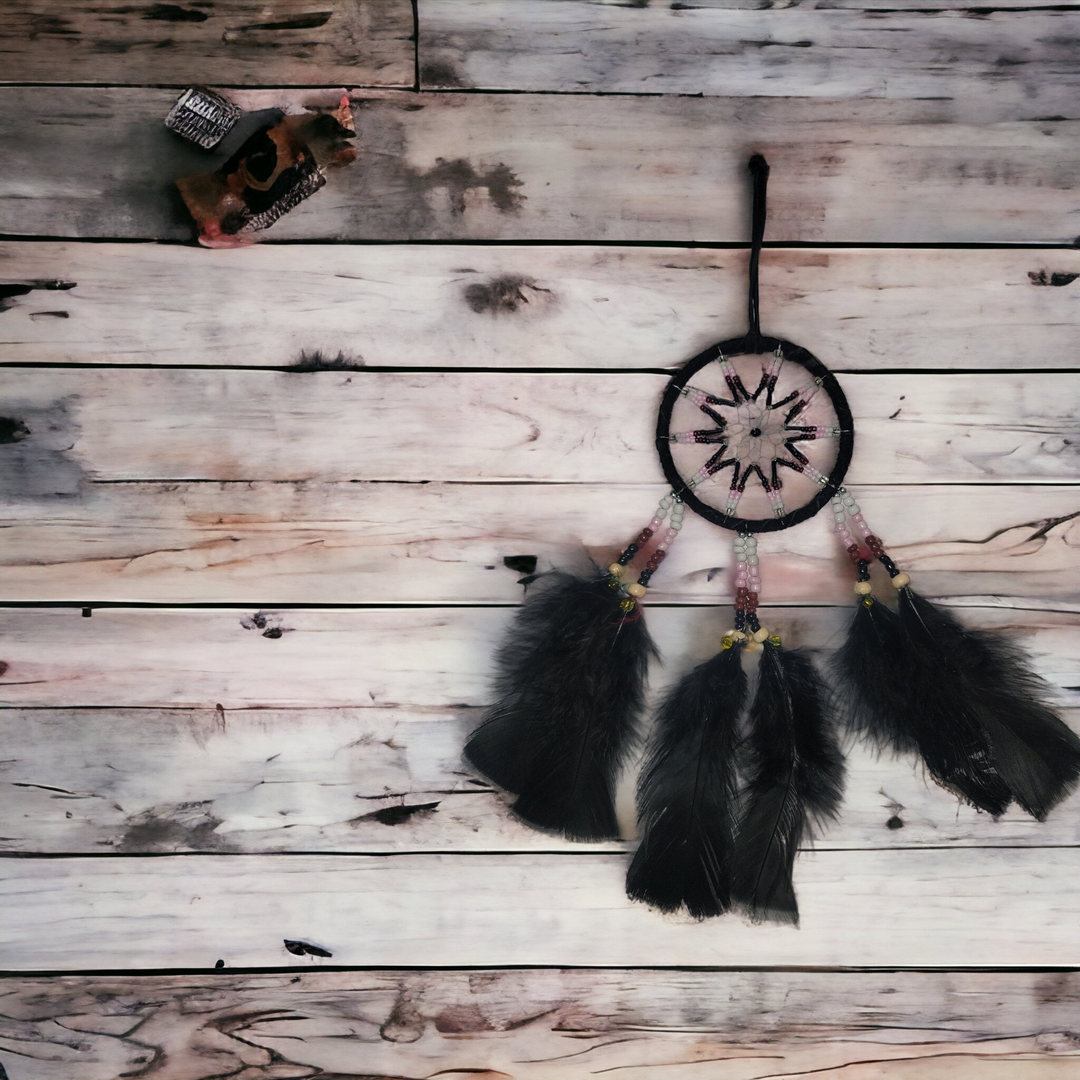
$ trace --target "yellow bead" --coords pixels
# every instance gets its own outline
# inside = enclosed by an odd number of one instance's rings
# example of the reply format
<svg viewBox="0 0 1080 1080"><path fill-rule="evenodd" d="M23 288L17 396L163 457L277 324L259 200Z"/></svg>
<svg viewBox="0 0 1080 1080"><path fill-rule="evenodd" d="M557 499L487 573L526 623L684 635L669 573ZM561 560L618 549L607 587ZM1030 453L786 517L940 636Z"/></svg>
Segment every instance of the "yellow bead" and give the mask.
<svg viewBox="0 0 1080 1080"><path fill-rule="evenodd" d="M621 610L628 613L634 609L635 601L631 599L624 599L619 605Z"/></svg>
<svg viewBox="0 0 1080 1080"><path fill-rule="evenodd" d="M647 591L646 587L638 583L634 583L627 586L627 591L632 597L639 598L644 597Z"/></svg>
<svg viewBox="0 0 1080 1080"><path fill-rule="evenodd" d="M869 596L865 596L861 602L863 606L868 608L874 605L874 600Z"/></svg>
<svg viewBox="0 0 1080 1080"><path fill-rule="evenodd" d="M777 635L768 638L770 644L777 647L780 647L782 643L781 638Z"/></svg>
<svg viewBox="0 0 1080 1080"><path fill-rule="evenodd" d="M891 579L894 587L898 590L905 587L910 584L910 578L908 574L904 573L900 573Z"/></svg>
<svg viewBox="0 0 1080 1080"><path fill-rule="evenodd" d="M729 636L725 636L721 642L722 649L728 650L732 648L734 644L733 638Z"/></svg>
<svg viewBox="0 0 1080 1080"><path fill-rule="evenodd" d="M862 596L868 596L872 591L872 584L868 581L860 581L855 583L854 589L856 594Z"/></svg>
<svg viewBox="0 0 1080 1080"><path fill-rule="evenodd" d="M608 572L615 577L621 577L625 572L625 567L617 562L611 564L608 568Z"/></svg>
<svg viewBox="0 0 1080 1080"><path fill-rule="evenodd" d="M753 634L753 640L758 643L762 643L768 639L769 633L766 628L762 627Z"/></svg>

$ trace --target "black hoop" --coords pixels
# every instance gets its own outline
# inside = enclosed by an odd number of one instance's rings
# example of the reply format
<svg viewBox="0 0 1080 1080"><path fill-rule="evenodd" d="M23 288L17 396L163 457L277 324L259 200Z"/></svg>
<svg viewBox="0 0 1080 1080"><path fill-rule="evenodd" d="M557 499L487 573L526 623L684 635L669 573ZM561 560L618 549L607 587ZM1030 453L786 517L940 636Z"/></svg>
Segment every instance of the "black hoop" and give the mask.
<svg viewBox="0 0 1080 1080"><path fill-rule="evenodd" d="M659 410L656 441L661 464L674 493L697 514L720 527L743 533L762 533L782 530L813 517L834 495L842 483L850 464L854 443L853 420L846 398L835 376L810 352L792 343L751 333L741 338L732 339L713 346L692 359L671 379L665 391ZM689 379L708 364L724 357L773 352L779 348L785 361L799 364L817 381L830 399L840 427L837 458L826 483L810 502L779 517L752 520L724 514L697 497L676 468L669 439L671 419L674 406Z"/></svg>

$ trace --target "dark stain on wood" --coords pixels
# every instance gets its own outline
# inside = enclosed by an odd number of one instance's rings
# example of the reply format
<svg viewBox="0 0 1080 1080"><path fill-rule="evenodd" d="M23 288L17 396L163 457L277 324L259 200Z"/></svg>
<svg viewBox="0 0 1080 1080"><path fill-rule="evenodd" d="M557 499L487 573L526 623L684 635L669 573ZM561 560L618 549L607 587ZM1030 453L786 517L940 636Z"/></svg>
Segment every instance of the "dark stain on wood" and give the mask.
<svg viewBox="0 0 1080 1080"><path fill-rule="evenodd" d="M1037 1002L1041 1005L1068 1003L1075 1003L1080 1004L1080 973L1074 972L1060 972L1046 975L1037 982L1034 988L1034 994Z"/></svg>
<svg viewBox="0 0 1080 1080"><path fill-rule="evenodd" d="M16 402L10 402L0 432L0 458L0 497L15 499L71 498L82 494L86 474L81 465L69 455L78 439L79 431L73 415L77 397L69 396L45 406L20 407Z"/></svg>
<svg viewBox="0 0 1080 1080"><path fill-rule="evenodd" d="M332 952L322 947L303 941L288 939L283 939L284 946L289 953L299 956L311 956L329 958L333 956Z"/></svg>
<svg viewBox="0 0 1080 1080"><path fill-rule="evenodd" d="M142 15L142 19L175 22L190 22L201 23L212 17L207 13L173 4L159 3L150 6Z"/></svg>
<svg viewBox="0 0 1080 1080"><path fill-rule="evenodd" d="M23 296L37 289L52 291L59 290L65 291L75 287L77 283L57 280L42 280L38 281L11 283L0 283L0 313L11 309L16 305L5 302L16 297ZM62 317L68 317L65 312Z"/></svg>
<svg viewBox="0 0 1080 1080"><path fill-rule="evenodd" d="M335 357L316 349L309 352L305 350L301 352L299 357L283 370L297 373L342 370L362 370L366 365L362 358L349 355L339 350Z"/></svg>
<svg viewBox="0 0 1080 1080"><path fill-rule="evenodd" d="M387 807L350 819L349 824L355 826L364 821L375 821L388 826L395 826L406 822L417 816L424 817L429 816L436 811L441 802L436 801L422 804L402 805Z"/></svg>
<svg viewBox="0 0 1080 1080"><path fill-rule="evenodd" d="M1063 287L1080 278L1080 273L1064 272L1055 272L1048 274L1046 270L1029 272L1028 276L1034 285L1040 286Z"/></svg>
<svg viewBox="0 0 1080 1080"><path fill-rule="evenodd" d="M519 191L523 183L509 167L501 162L482 172L466 159L460 158L449 160L437 157L435 166L425 172L413 172L411 187L421 192L444 187L449 195L452 212L458 216L463 215L466 209L466 193L476 189L486 189L494 207L505 214L519 211L525 198Z"/></svg>
<svg viewBox="0 0 1080 1080"><path fill-rule="evenodd" d="M279 625L274 627L269 627L263 631L262 636L271 639L278 639L282 637L284 631Z"/></svg>
<svg viewBox="0 0 1080 1080"><path fill-rule="evenodd" d="M8 444L21 441L30 436L30 430L22 420L12 417L0 417L0 444Z"/></svg>
<svg viewBox="0 0 1080 1080"><path fill-rule="evenodd" d="M423 88L468 88L473 85L461 76L451 63L442 59L436 59L425 62L420 69L420 83Z"/></svg>
<svg viewBox="0 0 1080 1080"><path fill-rule="evenodd" d="M895 814L889 818L886 823L886 827L891 830L897 830L904 827L904 820L897 814Z"/></svg>
<svg viewBox="0 0 1080 1080"><path fill-rule="evenodd" d="M237 28L238 30L245 31L259 30L264 31L276 31L319 28L325 25L333 15L333 11L323 11L289 19L250 24Z"/></svg>
<svg viewBox="0 0 1080 1080"><path fill-rule="evenodd" d="M497 1030L496 1026L487 1018L479 1007L473 1004L462 1004L445 1007L434 1019L435 1030L444 1034L466 1034Z"/></svg>
<svg viewBox="0 0 1080 1080"><path fill-rule="evenodd" d="M503 557L503 565L508 568L522 574L531 575L535 573L537 565L538 557L534 555L515 555Z"/></svg>
<svg viewBox="0 0 1080 1080"><path fill-rule="evenodd" d="M155 853L185 851L214 852L236 852L238 847L215 832L222 822L211 813L212 801L200 801L151 808L131 817L115 850L125 853Z"/></svg>
<svg viewBox="0 0 1080 1080"><path fill-rule="evenodd" d="M67 319L70 317L66 310L53 310L49 311L32 312L29 317L33 321L43 318L50 317L54 318Z"/></svg>
<svg viewBox="0 0 1080 1080"><path fill-rule="evenodd" d="M551 300L554 295L551 290L542 288L530 277L519 275L502 275L492 279L486 283L475 282L468 285L464 291L464 298L470 309L477 313L488 313L494 315L516 313L523 304L531 304L530 295L546 294L544 300Z"/></svg>
<svg viewBox="0 0 1080 1080"><path fill-rule="evenodd" d="M9 663L0 660L0 678L9 670Z"/></svg>

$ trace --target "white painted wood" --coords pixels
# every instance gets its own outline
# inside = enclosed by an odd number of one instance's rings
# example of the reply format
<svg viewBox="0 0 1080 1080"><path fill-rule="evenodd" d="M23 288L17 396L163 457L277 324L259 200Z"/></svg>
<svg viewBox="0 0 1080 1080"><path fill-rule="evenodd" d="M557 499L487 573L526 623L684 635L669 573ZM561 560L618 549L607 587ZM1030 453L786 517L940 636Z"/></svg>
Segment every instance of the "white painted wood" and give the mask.
<svg viewBox="0 0 1080 1080"><path fill-rule="evenodd" d="M0 345L5 362L287 367L315 351L373 366L554 368L671 368L745 326L746 251L663 248L564 247L274 246L208 252L199 248L156 245L0 242L0 281L18 284L75 283L63 292L40 289L7 300L0 316ZM762 307L768 332L803 344L833 369L1073 367L1080 312L1080 253L1074 251L769 249L761 266ZM1034 277L1068 282L1057 287L1036 285Z"/></svg>
<svg viewBox="0 0 1080 1080"><path fill-rule="evenodd" d="M434 94L421 96L397 91L354 91L360 160L332 174L325 188L273 227L270 239L503 239L707 241L745 241L748 231L748 156L762 151L772 164L768 239L837 242L1072 242L1076 235L1074 186L1079 157L1074 121L1029 121L983 125L958 122L950 101ZM217 159L182 146L160 124L173 92L154 89L80 89L77 123L64 96L41 86L0 90L0 151L7 165L0 191L0 231L18 235L189 238L192 230L170 188L174 178L210 167ZM233 95L248 110L280 106L292 110L335 102L340 91L244 91Z"/></svg>
<svg viewBox="0 0 1080 1080"><path fill-rule="evenodd" d="M503 560L532 556L539 570L582 563L586 555L605 566L648 520L665 486L332 483L284 482L212 483L86 483L77 498L33 499L11 497L0 503L0 600L258 604L518 602L524 570ZM1073 486L997 486L854 487L864 514L924 595L935 597L987 597L1022 606L1080 607L1080 570L1073 552L1080 540L1080 492ZM830 514L760 539L765 602L846 604L851 596L853 572L836 539ZM690 514L679 539L649 588L653 601L715 604L731 600L731 536Z"/></svg>
<svg viewBox="0 0 1080 1080"><path fill-rule="evenodd" d="M24 497L76 496L87 481L144 480L363 480L546 481L625 484L663 482L654 444L656 411L667 379L659 374L390 373L363 371L284 372L133 369L42 370L7 368L0 372L0 414L22 422L30 435L0 446L0 492ZM1076 479L1080 377L1076 373L975 375L849 374L842 376L858 434L848 481L852 483L1058 483Z"/></svg>
<svg viewBox="0 0 1080 1080"><path fill-rule="evenodd" d="M1061 115L1075 117L1080 68L1073 42L1080 29L1080 9L995 11L961 3L937 4L935 11L860 10L864 5L718 6L706 3L601 4L577 0L419 0L421 85L433 89L464 87L573 92L619 92L826 98L949 98L960 116L983 123Z"/></svg>
<svg viewBox="0 0 1080 1080"><path fill-rule="evenodd" d="M109 1080L143 1070L155 1052L172 1076L195 1080L242 1074L251 1080L332 1071L334 1076L432 1076L557 1080L614 1070L635 1080L658 1076L694 1080L748 1080L780 1074L795 1080L832 1071L861 1080L903 1080L915 1074L937 1080L1062 1080L1075 1074L1075 973L964 972L500 971L473 972L315 972L245 975L7 977L0 995L0 1058L14 1075L33 1075L36 1080Z"/></svg>
<svg viewBox="0 0 1080 1080"><path fill-rule="evenodd" d="M414 80L413 17L409 0L275 0L270 4L247 0L167 4L136 0L21 0L0 5L0 54L4 55L3 81L14 82L187 85L217 81L228 85L305 84L347 81L354 85L409 86Z"/></svg>
<svg viewBox="0 0 1080 1080"><path fill-rule="evenodd" d="M802 927L753 926L737 915L702 924L687 917L660 916L624 896L625 857L620 854L226 856L198 855L134 859L69 858L0 860L6 917L0 929L0 952L9 971L210 967L219 958L236 967L312 967L312 958L290 956L282 939L308 941L333 953L333 964L370 966L551 965L610 966L924 966L1079 965L1080 951L1075 929L1080 903L1074 884L1080 865L1077 848L815 851L800 857L795 873Z"/></svg>
<svg viewBox="0 0 1080 1080"><path fill-rule="evenodd" d="M626 844L608 843L585 847L531 830L511 817L502 798L474 778L460 756L464 740L483 715L479 708L361 708L272 710L16 709L0 713L4 752L0 768L0 851L11 853L251 853L304 852L621 851ZM927 778L914 760L881 758L857 745L848 748L848 780L841 815L812 845L816 850L930 847L1038 847L1080 844L1080 817L1076 800L1059 807L1041 824L1014 809L997 821L964 805ZM623 815L627 837L635 832L630 799ZM1080 726L1080 709L1064 714ZM629 794L635 769L630 768L624 786Z"/></svg>
<svg viewBox="0 0 1080 1080"><path fill-rule="evenodd" d="M0 611L0 659L8 665L0 681L0 704L29 708L94 706L213 708L382 707L459 707L487 703L491 655L514 609L508 608L422 608L263 611L261 628L244 610L99 609L87 620L75 609L8 609ZM1074 613L970 607L959 613L967 624L1010 632L1032 655L1037 669L1055 686L1080 687L1080 622ZM731 608L653 607L648 611L649 627L667 661L652 682L658 688L716 652L719 637L730 625ZM838 608L763 608L763 621L779 631L788 645L821 649L833 647L847 623L850 607ZM1060 701L1075 705L1075 690L1065 690Z"/></svg>

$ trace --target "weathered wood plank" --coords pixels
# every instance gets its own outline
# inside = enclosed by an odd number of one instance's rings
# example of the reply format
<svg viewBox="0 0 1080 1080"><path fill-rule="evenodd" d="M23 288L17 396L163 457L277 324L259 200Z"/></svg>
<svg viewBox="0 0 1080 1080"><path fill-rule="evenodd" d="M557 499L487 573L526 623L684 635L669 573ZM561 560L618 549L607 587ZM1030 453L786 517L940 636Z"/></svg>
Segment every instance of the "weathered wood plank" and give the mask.
<svg viewBox="0 0 1080 1080"><path fill-rule="evenodd" d="M1075 1013L1080 983L1075 973L893 972L489 971L472 972L305 972L261 975L8 977L0 988L0 1058L12 1072L44 1080L111 1080L118 1075L137 1075L153 1060L167 1060L171 1075L197 1080L233 1075L255 1080L315 1074L345 1080L376 1076L431 1076L556 1080L617 1070L630 1080L672 1076L685 1080L753 1080L780 1074L793 1080L837 1070L856 1080L903 1080L914 1075L934 1080L1059 1080L1075 1076Z"/></svg>
<svg viewBox="0 0 1080 1080"><path fill-rule="evenodd" d="M622 850L620 842L584 847L529 829L511 817L502 798L474 779L461 757L463 742L482 716L481 709L400 708L303 709L299 710L135 709L106 710L52 709L6 710L0 714L5 759L0 764L0 851L11 853L169 853L193 851L224 853L323 852L567 851ZM841 815L812 845L818 850L876 848L1079 845L1080 831L1076 802L1064 805L1041 824L1014 809L996 821L961 804L926 777L911 759L883 759L856 745L848 751L848 782ZM621 808L625 836L634 836L633 766L625 778ZM1065 714L1080 726L1080 709Z"/></svg>
<svg viewBox="0 0 1080 1080"><path fill-rule="evenodd" d="M413 15L409 0L275 0L271 4L249 0L222 0L206 2L152 3L145 0L18 0L0 5L0 56L4 82L184 85L213 82L229 85L323 85L336 82L377 86L411 86L414 79Z"/></svg>
<svg viewBox="0 0 1080 1080"><path fill-rule="evenodd" d="M305 353L347 357L370 366L641 368L670 368L743 327L747 253L727 250L552 247L262 246L238 251L152 245L0 242L0 282L25 285L72 284L61 293L40 288L7 300L0 316L0 345L4 362L227 365L288 368ZM1080 254L1075 251L770 249L762 264L762 305L770 333L804 344L834 369L912 368L1071 367L1080 315Z"/></svg>
<svg viewBox="0 0 1080 1080"><path fill-rule="evenodd" d="M9 609L0 611L0 658L7 666L0 682L0 702L7 706L56 708L98 706L214 708L379 707L461 707L487 703L491 655L513 609L449 608L266 611L256 619L241 610L98 609L89 620L65 609ZM1080 684L1080 625L1074 613L970 608L961 613L968 624L1010 632L1032 653L1037 669L1056 686L1074 688ZM730 624L730 608L650 607L649 626L667 661L652 680L658 688L716 652L717 639ZM779 630L788 645L821 649L833 646L846 625L850 608L764 608L763 621ZM1075 689L1065 689L1062 703L1076 704Z"/></svg>
<svg viewBox="0 0 1080 1080"><path fill-rule="evenodd" d="M605 566L647 519L665 487L573 485L147 482L85 485L77 498L43 499L10 498L0 502L0 600L256 604L518 602L522 556L535 558L538 570L583 563L586 554ZM991 597L1021 606L1080 606L1080 571L1073 553L1080 540L1080 491L1073 487L936 486L854 488L868 519L924 595L938 597ZM827 516L761 539L765 602L845 604L850 599L853 576ZM713 604L729 598L731 551L727 535L691 515L649 593L655 600Z"/></svg>
<svg viewBox="0 0 1080 1080"><path fill-rule="evenodd" d="M1080 848L871 850L803 853L796 868L801 927L751 926L738 915L702 924L687 917L662 917L627 899L624 890L626 858L621 854L420 855L166 856L154 858L4 858L0 888L8 912L0 931L0 954L8 971L211 967L218 958L237 967L311 966L311 958L289 957L282 939L308 941L332 953L332 963L353 966L567 965L584 966L929 966L1078 965Z"/></svg>
<svg viewBox="0 0 1080 1080"><path fill-rule="evenodd" d="M762 10L705 4L602 4L573 0L419 0L421 86L428 88L474 87L539 91L671 93L740 96L855 98L949 98L965 120L987 122L1076 115L1080 68L1075 42L1080 32L1080 9L997 10L961 3L938 5L936 11L860 10L861 5L838 9L800 4Z"/></svg>
<svg viewBox="0 0 1080 1080"><path fill-rule="evenodd" d="M950 101L426 94L354 91L360 155L356 165L335 172L324 189L275 225L270 237L281 239L534 239L739 241L748 236L747 156L762 151L771 162L770 240L908 242L1069 242L1075 238L1075 179L1080 159L1073 120L979 124L957 122ZM19 87L0 90L0 150L6 165L0 193L0 230L9 234L90 237L189 237L192 229L171 187L176 176L204 169L218 159L181 145L160 123L174 95L159 89L80 89L77 110L52 88ZM248 110L333 103L341 91L234 91ZM229 154L240 131L220 151Z"/></svg>
<svg viewBox="0 0 1080 1080"><path fill-rule="evenodd" d="M547 481L591 483L661 483L663 478L655 450L655 413L667 379L657 374L393 373L362 371L275 372L235 370L105 369L36 370L11 367L0 370L0 413L19 428L0 449L0 494L22 498L71 498L92 482L125 480L252 480ZM842 376L858 432L849 483L1049 483L1075 480L1080 446L1075 430L1080 409L1080 376L1074 373L974 375L855 374Z"/></svg>

